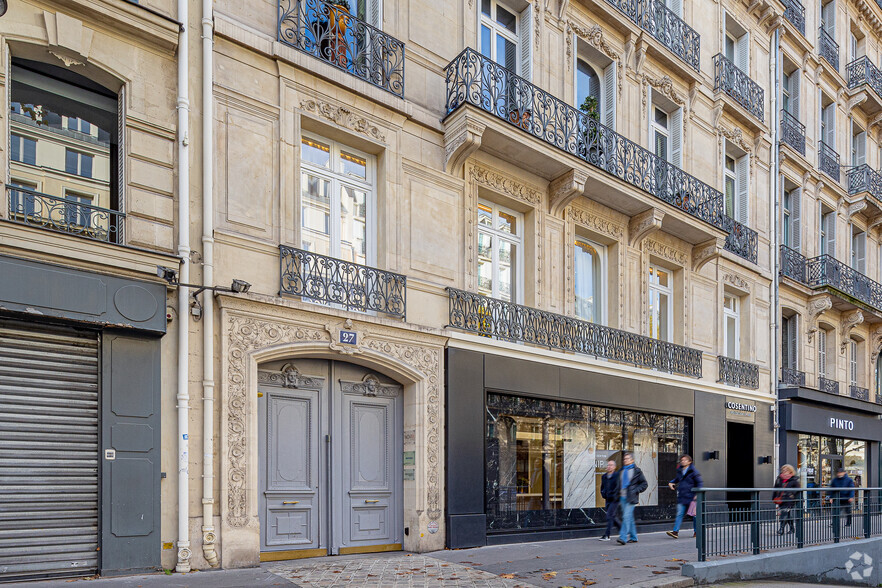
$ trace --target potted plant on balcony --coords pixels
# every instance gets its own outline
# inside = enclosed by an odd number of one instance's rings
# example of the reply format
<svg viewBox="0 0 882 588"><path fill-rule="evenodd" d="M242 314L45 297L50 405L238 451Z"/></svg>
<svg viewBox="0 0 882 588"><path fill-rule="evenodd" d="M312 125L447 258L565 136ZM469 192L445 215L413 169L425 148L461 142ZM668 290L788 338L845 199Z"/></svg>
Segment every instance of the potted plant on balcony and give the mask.
<svg viewBox="0 0 882 588"><path fill-rule="evenodd" d="M349 23L350 7L348 0L333 0L327 4L329 21L327 24L326 33L322 35L322 42L321 55L339 67L346 68L348 63L347 54L347 42L346 35Z"/></svg>
<svg viewBox="0 0 882 588"><path fill-rule="evenodd" d="M597 124L588 123L581 125L578 131L578 138L579 140L578 151L579 156L588 160L593 163L598 163L603 154L600 138L599 115L599 103L596 97L588 95L578 109L583 112L592 120Z"/></svg>

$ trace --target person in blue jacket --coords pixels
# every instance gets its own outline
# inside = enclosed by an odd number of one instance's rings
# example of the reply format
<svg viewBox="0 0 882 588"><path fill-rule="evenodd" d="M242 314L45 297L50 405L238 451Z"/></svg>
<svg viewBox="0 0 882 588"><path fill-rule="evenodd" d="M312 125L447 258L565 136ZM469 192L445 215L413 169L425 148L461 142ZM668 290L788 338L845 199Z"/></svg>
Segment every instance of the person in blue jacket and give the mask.
<svg viewBox="0 0 882 588"><path fill-rule="evenodd" d="M856 485L854 481L846 472L843 468L839 468L834 479L830 482L830 487L838 489L830 493L835 514L845 514L847 520L845 526L851 526L852 522L852 505L854 501L855 493L854 489Z"/></svg>
<svg viewBox="0 0 882 588"><path fill-rule="evenodd" d="M691 456L687 455L683 455L680 459L680 465L677 470L675 478L670 481L668 485L671 490L676 489L677 495L677 506L676 517L673 530L666 534L675 539L679 539L679 531L685 514L690 505L695 498L695 494L694 489L703 487L703 481L700 474L693 464Z"/></svg>

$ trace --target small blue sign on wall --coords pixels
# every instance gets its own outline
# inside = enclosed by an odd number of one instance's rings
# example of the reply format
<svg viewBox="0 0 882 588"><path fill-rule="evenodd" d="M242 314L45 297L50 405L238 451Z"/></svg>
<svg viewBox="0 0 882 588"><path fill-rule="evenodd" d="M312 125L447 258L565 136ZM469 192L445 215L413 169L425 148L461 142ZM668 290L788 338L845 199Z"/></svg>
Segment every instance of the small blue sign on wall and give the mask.
<svg viewBox="0 0 882 588"><path fill-rule="evenodd" d="M357 332L345 330L342 330L339 332L340 336L340 343L344 344L355 345L357 344Z"/></svg>

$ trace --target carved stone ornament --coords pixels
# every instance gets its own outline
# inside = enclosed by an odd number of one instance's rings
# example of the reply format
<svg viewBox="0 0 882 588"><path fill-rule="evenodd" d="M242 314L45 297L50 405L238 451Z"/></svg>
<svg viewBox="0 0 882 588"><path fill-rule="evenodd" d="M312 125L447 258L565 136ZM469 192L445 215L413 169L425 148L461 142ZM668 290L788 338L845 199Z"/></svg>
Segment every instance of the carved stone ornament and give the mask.
<svg viewBox="0 0 882 588"><path fill-rule="evenodd" d="M818 320L824 312L832 307L832 298L828 295L824 295L819 297L811 299L808 304L806 313L808 318L807 323L807 342L811 343L814 335L818 330Z"/></svg>
<svg viewBox="0 0 882 588"><path fill-rule="evenodd" d="M341 389L344 394L356 394L369 397L395 398L401 395L402 387L398 385L381 383L375 375L371 374L366 374L361 382L353 382L340 380Z"/></svg>
<svg viewBox="0 0 882 588"><path fill-rule="evenodd" d="M652 208L631 217L628 227L629 233L629 244L633 247L635 247L646 238L660 230L665 213L661 208Z"/></svg>
<svg viewBox="0 0 882 588"><path fill-rule="evenodd" d="M667 74L659 78L654 78L646 74L642 74L642 105L646 107L648 98L648 88L651 87L677 104L681 106L685 106L685 98L678 93L674 87L673 81Z"/></svg>
<svg viewBox="0 0 882 588"><path fill-rule="evenodd" d="M721 237L716 237L707 241L694 245L692 249L692 268L694 272L700 271L702 267L711 261L720 257L725 247L725 238Z"/></svg>
<svg viewBox="0 0 882 588"><path fill-rule="evenodd" d="M83 65L88 61L93 37L93 30L84 26L82 21L60 12L56 13L44 11L43 17L47 35L48 44L47 48L48 52L63 62L67 68L76 65Z"/></svg>
<svg viewBox="0 0 882 588"><path fill-rule="evenodd" d="M279 372L273 372L261 370L258 373L258 384L264 384L281 386L287 388L297 389L320 390L324 384L324 378L320 377L303 376L299 370L291 363L284 364Z"/></svg>
<svg viewBox="0 0 882 588"><path fill-rule="evenodd" d="M486 125L477 120L472 118L467 109L463 109L454 114L445 124L444 138L445 142L445 166L447 172L459 177L466 161L480 146Z"/></svg>
<svg viewBox="0 0 882 588"><path fill-rule="evenodd" d="M645 251L648 253L675 263L681 266L686 266L687 255L674 247L666 245L652 239L646 239L643 241Z"/></svg>
<svg viewBox="0 0 882 588"><path fill-rule="evenodd" d="M330 349L345 355L354 355L361 352L360 344L364 341L365 333L355 328L351 319L346 319L340 323L334 324L326 324L325 328L329 335L331 342L329 346ZM345 330L355 332L356 336L356 344L343 343L340 332Z"/></svg>
<svg viewBox="0 0 882 588"><path fill-rule="evenodd" d="M549 205L550 213L554 216L559 215L574 200L584 192L585 184L587 180L587 173L578 169L571 169L551 182L549 186Z"/></svg>
<svg viewBox="0 0 882 588"><path fill-rule="evenodd" d="M871 339L872 342L871 365L875 366L876 361L879 355L882 350L882 327L878 327L872 334Z"/></svg>
<svg viewBox="0 0 882 588"><path fill-rule="evenodd" d="M301 101L300 107L304 110L320 116L334 123L382 142L385 142L385 135L380 129L365 118L360 116L347 107L335 105L316 99L306 99Z"/></svg>
<svg viewBox="0 0 882 588"><path fill-rule="evenodd" d="M542 196L542 192L537 188L502 175L478 165L475 165L469 168L469 174L470 178L480 185L484 186L520 201L537 207L541 202Z"/></svg>
<svg viewBox="0 0 882 588"><path fill-rule="evenodd" d="M728 273L723 276L723 282L730 284L736 288L744 292L750 292L750 283L746 280L740 276L736 274L730 274Z"/></svg>
<svg viewBox="0 0 882 588"><path fill-rule="evenodd" d="M580 208L572 206L568 208L568 215L570 220L587 228L612 238L619 240L623 237L624 232L621 226L611 221L598 216Z"/></svg>
<svg viewBox="0 0 882 588"><path fill-rule="evenodd" d="M867 208L867 200L863 198L857 201L848 203L847 212L848 218L851 219L855 215L863 211Z"/></svg>
<svg viewBox="0 0 882 588"><path fill-rule="evenodd" d="M841 331L840 354L845 354L847 348L849 343L849 336L851 331L858 325L864 322L864 317L861 310L856 310L851 313L844 316L842 320Z"/></svg>
<svg viewBox="0 0 882 588"><path fill-rule="evenodd" d="M602 27L598 24L594 24L586 28L568 19L566 26L566 57L568 71L572 70L574 60L573 55L573 33L577 36L612 60L618 63L616 72L618 89L621 93L623 83L624 63L620 55L605 39Z"/></svg>
<svg viewBox="0 0 882 588"><path fill-rule="evenodd" d="M752 146L748 144L741 129L736 127L730 130L720 125L717 125L718 134L721 142L724 138L733 143L749 154L752 154L753 150Z"/></svg>

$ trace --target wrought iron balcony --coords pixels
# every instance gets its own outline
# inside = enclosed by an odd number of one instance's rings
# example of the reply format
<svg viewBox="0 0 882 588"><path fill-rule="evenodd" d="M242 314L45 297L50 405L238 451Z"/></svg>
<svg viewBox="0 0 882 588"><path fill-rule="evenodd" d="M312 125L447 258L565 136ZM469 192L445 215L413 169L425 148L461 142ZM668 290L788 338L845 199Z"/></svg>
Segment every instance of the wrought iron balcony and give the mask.
<svg viewBox="0 0 882 588"><path fill-rule="evenodd" d="M818 165L820 170L837 182L840 182L840 159L839 155L833 148L822 141L819 141L819 160Z"/></svg>
<svg viewBox="0 0 882 588"><path fill-rule="evenodd" d="M805 34L805 7L797 0L782 0L785 7L784 17L793 24L796 29L804 36Z"/></svg>
<svg viewBox="0 0 882 588"><path fill-rule="evenodd" d="M805 157L806 127L794 116L785 110L781 110L781 128L782 142L790 146Z"/></svg>
<svg viewBox="0 0 882 588"><path fill-rule="evenodd" d="M279 41L322 60L397 96L403 96L404 83L405 46L403 42L350 14L346 8L324 0L279 0L278 37Z"/></svg>
<svg viewBox="0 0 882 588"><path fill-rule="evenodd" d="M781 275L807 285L807 258L802 255L798 252L784 245L780 245L780 264L779 271Z"/></svg>
<svg viewBox="0 0 882 588"><path fill-rule="evenodd" d="M470 104L556 148L576 157L716 228L729 232L738 224L725 219L722 193L598 122L584 111L576 109L471 49L467 47L446 68L447 116L465 104ZM756 262L756 244L749 242L753 231L745 226L739 235L731 235L732 252Z"/></svg>
<svg viewBox="0 0 882 588"><path fill-rule="evenodd" d="M125 214L117 211L87 204L77 200L49 195L25 188L7 185L8 205L8 218L16 222L61 232L73 234L86 238L121 245L124 241Z"/></svg>
<svg viewBox="0 0 882 588"><path fill-rule="evenodd" d="M718 356L719 378L719 382L744 388L755 389L759 389L759 370L758 365L723 356Z"/></svg>
<svg viewBox="0 0 882 588"><path fill-rule="evenodd" d="M697 350L593 323L516 304L453 288L447 288L449 296L449 327L504 340L526 343L558 350L584 354L661 371L700 378L702 374L702 352Z"/></svg>
<svg viewBox="0 0 882 588"><path fill-rule="evenodd" d="M865 164L848 169L847 176L849 195L856 195L867 191L879 204L882 208L882 175Z"/></svg>
<svg viewBox="0 0 882 588"><path fill-rule="evenodd" d="M280 249L280 294L299 296L308 301L339 306L348 310L383 313L406 320L406 276L282 245Z"/></svg>
<svg viewBox="0 0 882 588"><path fill-rule="evenodd" d="M760 121L764 123L764 90L745 73L721 53L714 56L714 92L723 91L732 98Z"/></svg>
<svg viewBox="0 0 882 588"><path fill-rule="evenodd" d="M757 263L758 239L758 235L756 231L739 222L728 216L723 216L723 223L724 229L727 233L725 244L725 249L742 257L753 263Z"/></svg>
<svg viewBox="0 0 882 588"><path fill-rule="evenodd" d="M870 400L869 395L869 389L865 388L853 384L849 386L849 394L851 397L859 400L868 401Z"/></svg>
<svg viewBox="0 0 882 588"><path fill-rule="evenodd" d="M820 57L824 59L838 72L839 56L839 46L830 34L822 27L819 30L819 45L818 49Z"/></svg>
<svg viewBox="0 0 882 588"><path fill-rule="evenodd" d="M781 254L780 271L781 275L792 279L814 289L828 287L840 292L845 299L858 301L882 312L882 285L856 270L828 255L822 255L814 258L808 259L792 249L781 245Z"/></svg>
<svg viewBox="0 0 882 588"><path fill-rule="evenodd" d="M853 89L865 84L872 88L876 95L882 100L882 73L872 62L868 57L864 56L858 58L847 64L846 71L849 89Z"/></svg>
<svg viewBox="0 0 882 588"><path fill-rule="evenodd" d="M819 377L818 384L818 389L823 392L829 393L830 394L839 395L839 382L837 381L828 379L823 377Z"/></svg>
<svg viewBox="0 0 882 588"><path fill-rule="evenodd" d="M700 50L700 35L672 11L660 0L606 0L637 25L648 32L666 47L696 71L700 70L699 54Z"/></svg>
<svg viewBox="0 0 882 588"><path fill-rule="evenodd" d="M805 373L795 369L782 367L781 372L781 384L791 386L798 386L805 387Z"/></svg>

